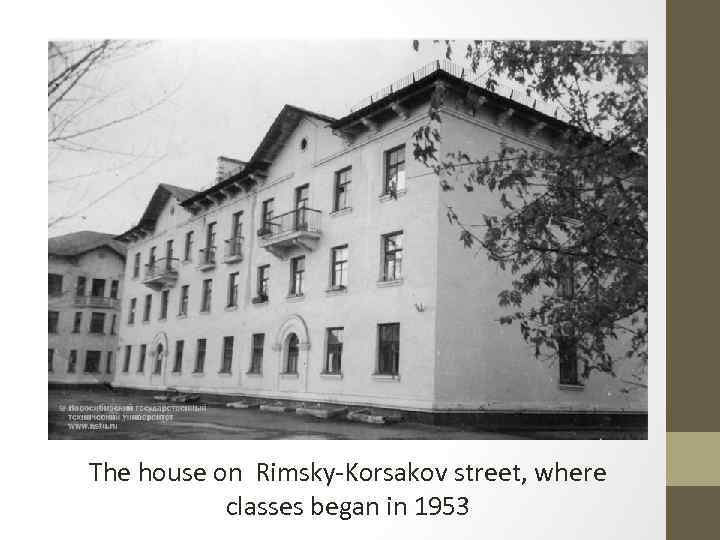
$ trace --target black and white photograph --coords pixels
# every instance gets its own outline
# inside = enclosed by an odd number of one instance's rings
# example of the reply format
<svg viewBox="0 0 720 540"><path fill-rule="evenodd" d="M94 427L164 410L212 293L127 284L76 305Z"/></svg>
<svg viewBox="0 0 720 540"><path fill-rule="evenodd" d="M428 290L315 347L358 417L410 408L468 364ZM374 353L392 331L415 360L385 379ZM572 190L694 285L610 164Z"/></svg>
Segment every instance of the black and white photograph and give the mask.
<svg viewBox="0 0 720 540"><path fill-rule="evenodd" d="M440 440L648 439L648 40L389 39L65 39L48 40L48 439Z"/></svg>

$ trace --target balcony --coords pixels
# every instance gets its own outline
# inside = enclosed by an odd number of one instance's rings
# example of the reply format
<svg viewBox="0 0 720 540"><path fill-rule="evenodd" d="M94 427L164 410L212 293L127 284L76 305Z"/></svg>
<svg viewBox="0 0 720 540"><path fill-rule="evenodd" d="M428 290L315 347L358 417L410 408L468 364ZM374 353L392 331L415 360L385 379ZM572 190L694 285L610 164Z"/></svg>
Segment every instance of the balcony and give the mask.
<svg viewBox="0 0 720 540"><path fill-rule="evenodd" d="M274 217L266 222L258 232L260 239L260 246L282 259L286 258L291 251L295 249L310 251L314 250L321 235L320 225L321 211L308 208L300 208Z"/></svg>
<svg viewBox="0 0 720 540"><path fill-rule="evenodd" d="M165 258L156 260L146 265L145 276L143 282L145 285L155 290L159 290L165 288L172 287L176 284L178 277L178 259L174 258Z"/></svg>
<svg viewBox="0 0 720 540"><path fill-rule="evenodd" d="M119 309L120 306L119 299L115 298L100 296L96 296L76 295L74 299L74 307L89 308L112 309Z"/></svg>
<svg viewBox="0 0 720 540"><path fill-rule="evenodd" d="M225 240L225 253L223 261L224 263L229 264L240 262L243 260L242 245L243 237L235 237Z"/></svg>
<svg viewBox="0 0 720 540"><path fill-rule="evenodd" d="M206 271L214 269L216 265L216 246L209 246L204 248L199 251L199 256L198 269L202 271Z"/></svg>

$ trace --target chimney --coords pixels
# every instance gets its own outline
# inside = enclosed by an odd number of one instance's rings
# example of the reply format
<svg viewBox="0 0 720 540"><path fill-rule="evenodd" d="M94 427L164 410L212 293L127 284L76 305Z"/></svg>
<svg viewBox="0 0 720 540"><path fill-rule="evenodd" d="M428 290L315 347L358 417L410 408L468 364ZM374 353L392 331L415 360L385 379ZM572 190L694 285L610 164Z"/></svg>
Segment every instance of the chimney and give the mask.
<svg viewBox="0 0 720 540"><path fill-rule="evenodd" d="M219 156L217 160L216 183L221 182L236 174L244 169L246 162L224 156Z"/></svg>

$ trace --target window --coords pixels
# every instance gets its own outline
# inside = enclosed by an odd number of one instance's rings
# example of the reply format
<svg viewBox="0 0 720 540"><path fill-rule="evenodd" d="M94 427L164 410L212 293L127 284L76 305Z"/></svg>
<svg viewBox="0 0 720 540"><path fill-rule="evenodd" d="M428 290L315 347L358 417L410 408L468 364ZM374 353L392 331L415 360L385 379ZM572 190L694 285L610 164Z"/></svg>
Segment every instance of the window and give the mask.
<svg viewBox="0 0 720 540"><path fill-rule="evenodd" d="M303 295L303 290L305 267L305 256L299 256L291 259L291 278L290 295L295 296L299 296Z"/></svg>
<svg viewBox="0 0 720 540"><path fill-rule="evenodd" d="M125 373L129 372L130 363L131 359L132 351L132 346L130 345L126 345L125 348L125 353L123 367L122 371Z"/></svg>
<svg viewBox="0 0 720 540"><path fill-rule="evenodd" d="M145 297L143 316L143 321L146 322L150 320L151 309L152 305L152 295L148 293Z"/></svg>
<svg viewBox="0 0 720 540"><path fill-rule="evenodd" d="M227 246L226 257L239 257L242 253L242 225L241 218L244 212L240 211L233 214L232 217L231 236L227 241Z"/></svg>
<svg viewBox="0 0 720 540"><path fill-rule="evenodd" d="M166 254L165 256L166 260L166 264L169 268L169 266L173 257L174 250L173 245L174 247L174 241L172 240L167 240L166 243Z"/></svg>
<svg viewBox="0 0 720 540"><path fill-rule="evenodd" d="M86 355L84 371L86 373L99 373L100 371L101 351L91 350L86 351Z"/></svg>
<svg viewBox="0 0 720 540"><path fill-rule="evenodd" d="M163 290L161 293L161 302L159 319L162 320L167 319L168 306L169 300L169 290Z"/></svg>
<svg viewBox="0 0 720 540"><path fill-rule="evenodd" d="M307 184L295 188L295 230L306 230L308 225L306 208L308 207L309 197L309 185Z"/></svg>
<svg viewBox="0 0 720 540"><path fill-rule="evenodd" d="M400 327L399 323L391 323L387 324L378 324L378 359L377 374L398 376L399 370L399 337Z"/></svg>
<svg viewBox="0 0 720 540"><path fill-rule="evenodd" d="M112 280L111 283L110 294L110 298L117 299L118 297L119 281L117 280Z"/></svg>
<svg viewBox="0 0 720 540"><path fill-rule="evenodd" d="M173 368L173 373L180 373L182 370L182 365L184 345L184 340L176 340L175 356Z"/></svg>
<svg viewBox="0 0 720 540"><path fill-rule="evenodd" d="M287 351L285 367L285 373L292 374L297 373L297 369L299 353L299 341L296 333L291 333L287 341Z"/></svg>
<svg viewBox="0 0 720 540"><path fill-rule="evenodd" d="M258 374L262 373L262 365L265 334L252 334L252 344L251 361L249 369L249 373Z"/></svg>
<svg viewBox="0 0 720 540"><path fill-rule="evenodd" d="M207 264L214 264L215 262L216 229L217 222L213 222L207 225L206 240L206 245L204 251L203 263Z"/></svg>
<svg viewBox="0 0 720 540"><path fill-rule="evenodd" d="M185 236L184 257L184 261L192 261L192 251L194 239L194 231L188 231Z"/></svg>
<svg viewBox="0 0 720 540"><path fill-rule="evenodd" d="M134 257L133 270L133 276L134 278L138 278L140 273L140 269L141 255L139 251L138 253L136 253Z"/></svg>
<svg viewBox="0 0 720 540"><path fill-rule="evenodd" d="M189 294L189 285L183 285L181 288L181 293L179 305L179 310L178 314L182 316L187 315L188 304Z"/></svg>
<svg viewBox="0 0 720 540"><path fill-rule="evenodd" d="M223 345L222 362L221 366L220 373L231 373L233 353L234 337L232 336L225 336L223 340Z"/></svg>
<svg viewBox="0 0 720 540"><path fill-rule="evenodd" d="M383 194L387 194L396 193L405 189L405 146L402 145L385 152L385 172L384 179Z"/></svg>
<svg viewBox="0 0 720 540"><path fill-rule="evenodd" d="M53 372L54 370L53 362L54 358L54 349L50 348L48 350L48 372Z"/></svg>
<svg viewBox="0 0 720 540"><path fill-rule="evenodd" d="M48 310L48 332L55 335L58 331L59 313L58 311L52 311Z"/></svg>
<svg viewBox="0 0 720 540"><path fill-rule="evenodd" d="M559 383L566 385L580 385L581 383L579 376L578 367L577 342L576 338L570 337L558 337L557 340L559 360Z"/></svg>
<svg viewBox="0 0 720 540"><path fill-rule="evenodd" d="M229 274L228 280L228 290L227 307L236 307L238 300L238 282L239 272Z"/></svg>
<svg viewBox="0 0 720 540"><path fill-rule="evenodd" d="M204 338L197 339L196 354L194 373L202 373L204 370L204 365L206 353L206 339Z"/></svg>
<svg viewBox="0 0 720 540"><path fill-rule="evenodd" d="M140 346L137 372L140 373L144 372L145 363L147 351L147 345L145 344L141 344Z"/></svg>
<svg viewBox="0 0 720 540"><path fill-rule="evenodd" d="M262 202L262 223L261 228L259 232L261 236L272 232L272 220L274 216L274 199L269 199Z"/></svg>
<svg viewBox="0 0 720 540"><path fill-rule="evenodd" d="M62 295L62 286L63 276L60 274L48 273L48 294L51 296L58 296Z"/></svg>
<svg viewBox="0 0 720 540"><path fill-rule="evenodd" d="M155 266L156 258L156 246L154 246L150 248L149 256L148 265L149 268L153 268Z"/></svg>
<svg viewBox="0 0 720 540"><path fill-rule="evenodd" d="M231 236L232 239L239 239L242 235L242 225L241 218L244 212L240 211L239 212L233 213L232 217Z"/></svg>
<svg viewBox="0 0 720 540"><path fill-rule="evenodd" d="M350 166L335 173L335 185L334 194L333 211L338 211L350 207L350 198L351 176L352 170Z"/></svg>
<svg viewBox="0 0 720 540"><path fill-rule="evenodd" d="M203 281L202 293L201 312L209 312L211 308L212 294L212 279L207 279Z"/></svg>
<svg viewBox="0 0 720 540"><path fill-rule="evenodd" d="M96 297L104 297L105 291L105 286L106 280L102 279L93 279L91 286L91 296Z"/></svg>
<svg viewBox="0 0 720 540"><path fill-rule="evenodd" d="M303 137L300 142L300 149L301 151L305 151L306 150L308 145L308 141L307 138Z"/></svg>
<svg viewBox="0 0 720 540"><path fill-rule="evenodd" d="M264 265L258 267L257 272L257 301L265 301L268 299L269 291L269 275L270 265Z"/></svg>
<svg viewBox="0 0 720 540"><path fill-rule="evenodd" d="M99 312L91 312L90 333L95 334L104 334L105 318L105 313Z"/></svg>
<svg viewBox="0 0 720 540"><path fill-rule="evenodd" d="M112 372L112 368L113 352L111 351L107 351L106 356L106 374L111 374Z"/></svg>
<svg viewBox="0 0 720 540"><path fill-rule="evenodd" d="M346 245L336 247L331 249L331 289L342 289L347 287L348 271L348 246Z"/></svg>
<svg viewBox="0 0 720 540"><path fill-rule="evenodd" d="M329 374L341 374L341 366L343 343L343 336L344 330L341 326L337 328L327 328L327 346L325 362L323 368L323 372Z"/></svg>
<svg viewBox="0 0 720 540"><path fill-rule="evenodd" d="M135 314L137 303L137 299L133 297L130 301L128 315L128 324L134 324L135 320Z"/></svg>
<svg viewBox="0 0 720 540"><path fill-rule="evenodd" d="M79 297L85 296L86 283L86 279L84 276L80 276L77 278L76 289L76 296L81 296Z"/></svg>
<svg viewBox="0 0 720 540"><path fill-rule="evenodd" d="M116 323L117 315L115 314L113 314L111 320L110 333L111 335L115 335L116 331Z"/></svg>
<svg viewBox="0 0 720 540"><path fill-rule="evenodd" d="M80 333L81 331L82 319L82 312L75 312L74 317L73 324L73 328L72 332L75 333Z"/></svg>
<svg viewBox="0 0 720 540"><path fill-rule="evenodd" d="M69 355L67 371L69 373L74 373L76 372L77 360L77 350L71 350Z"/></svg>
<svg viewBox="0 0 720 540"><path fill-rule="evenodd" d="M387 234L382 237L383 261L383 266L381 279L387 281L398 280L402 278L403 233L403 231Z"/></svg>

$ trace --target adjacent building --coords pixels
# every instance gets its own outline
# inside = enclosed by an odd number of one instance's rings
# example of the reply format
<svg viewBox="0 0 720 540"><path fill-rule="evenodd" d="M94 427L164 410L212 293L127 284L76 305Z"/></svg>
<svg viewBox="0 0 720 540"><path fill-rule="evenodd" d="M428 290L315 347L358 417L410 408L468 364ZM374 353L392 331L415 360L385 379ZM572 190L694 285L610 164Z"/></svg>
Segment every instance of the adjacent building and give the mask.
<svg viewBox="0 0 720 540"><path fill-rule="evenodd" d="M285 105L248 161L219 159L217 183L201 193L160 183L137 225L119 236L128 248L118 355L113 384L120 387L205 392L388 407L419 411L500 411L622 412L647 410L647 396L642 388L628 392L622 379L596 375L582 381L574 357L541 363L515 327L500 326L497 295L511 277L458 241L459 230L446 219L448 205L468 223L480 222L483 213L498 211L497 203L479 193L442 190L437 174L413 158L414 131L427 122L429 105L442 94L442 152L461 150L482 155L493 153L504 139L546 148L565 128L563 123L531 106L476 86L461 73L435 65L417 72L374 96L340 119Z"/></svg>
<svg viewBox="0 0 720 540"><path fill-rule="evenodd" d="M114 235L88 231L82 231L48 239L48 377L50 383L91 384L110 382L113 378L120 321L119 316L120 312L125 262L125 245L114 239Z"/></svg>

